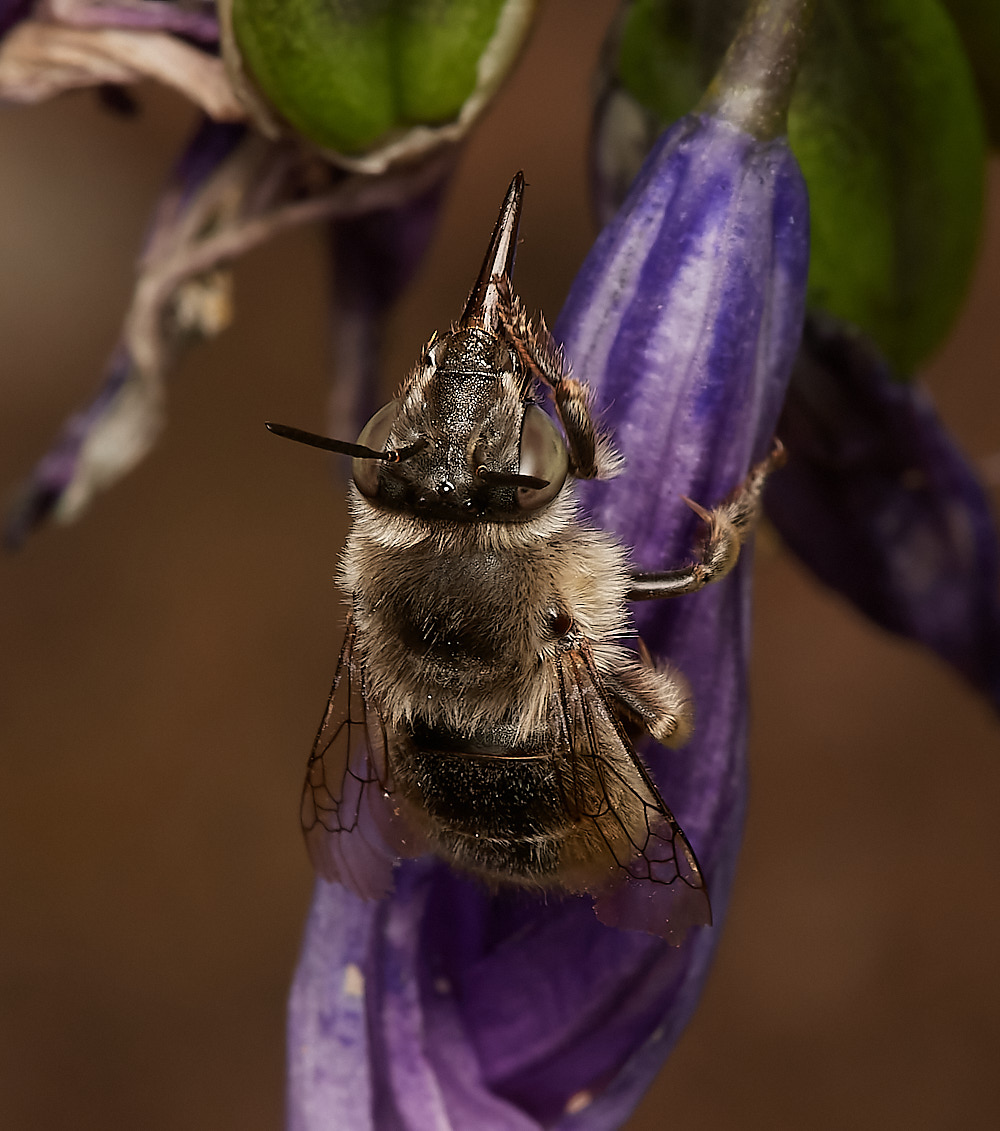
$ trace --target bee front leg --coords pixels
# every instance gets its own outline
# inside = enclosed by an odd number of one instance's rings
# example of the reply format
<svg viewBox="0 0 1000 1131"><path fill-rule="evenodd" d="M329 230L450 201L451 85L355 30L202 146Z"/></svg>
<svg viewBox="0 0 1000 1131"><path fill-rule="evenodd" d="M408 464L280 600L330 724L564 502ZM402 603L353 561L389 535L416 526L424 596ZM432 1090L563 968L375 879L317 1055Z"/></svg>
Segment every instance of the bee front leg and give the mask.
<svg viewBox="0 0 1000 1131"><path fill-rule="evenodd" d="M505 284L499 288L502 298L501 315L508 337L508 343L516 353L524 369L551 390L557 413L565 431L571 472L575 477L583 479L612 478L624 464L608 437L598 426L594 418L589 386L571 377L561 349L554 341L543 318L539 317L537 327L531 321L519 300Z"/></svg>
<svg viewBox="0 0 1000 1131"><path fill-rule="evenodd" d="M684 501L702 518L708 529L697 561L681 569L659 572L636 572L631 575L631 584L626 593L626 600L645 600L679 596L697 591L727 575L737 562L742 544L754 528L759 517L762 491L769 474L786 461L784 446L776 438L771 454L752 468L743 484L728 500L709 511L685 496Z"/></svg>
<svg viewBox="0 0 1000 1131"><path fill-rule="evenodd" d="M600 434L593 418L588 387L560 371L542 373L542 377L552 390L555 406L566 435L572 473L578 478L587 479L610 476L611 465L617 462L617 457L609 447L606 438Z"/></svg>

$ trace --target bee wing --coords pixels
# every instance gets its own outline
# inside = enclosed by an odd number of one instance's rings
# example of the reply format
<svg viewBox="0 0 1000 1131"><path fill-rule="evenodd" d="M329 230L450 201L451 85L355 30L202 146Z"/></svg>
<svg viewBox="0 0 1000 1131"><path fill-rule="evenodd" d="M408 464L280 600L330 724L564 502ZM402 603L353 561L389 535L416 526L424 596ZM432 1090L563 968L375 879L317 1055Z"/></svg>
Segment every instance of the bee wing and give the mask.
<svg viewBox="0 0 1000 1131"><path fill-rule="evenodd" d="M607 925L646 931L660 936L673 945L679 945L690 927L711 924L710 903L698 862L688 841L639 756L605 692L588 645L568 650L560 657L560 724L564 740L559 774L570 811L578 821L590 821L618 866L612 868L607 883L587 884L587 890L594 896L596 916ZM599 801L595 809L594 792L584 783L596 784Z"/></svg>
<svg viewBox="0 0 1000 1131"><path fill-rule="evenodd" d="M355 649L356 629L349 621L327 706L310 755L301 800L301 821L310 857L316 871L328 881L340 883L363 898L377 899L391 891L393 866L401 856L419 853L418 840L394 805L386 752L387 743L385 727L375 708L366 700L364 664Z"/></svg>

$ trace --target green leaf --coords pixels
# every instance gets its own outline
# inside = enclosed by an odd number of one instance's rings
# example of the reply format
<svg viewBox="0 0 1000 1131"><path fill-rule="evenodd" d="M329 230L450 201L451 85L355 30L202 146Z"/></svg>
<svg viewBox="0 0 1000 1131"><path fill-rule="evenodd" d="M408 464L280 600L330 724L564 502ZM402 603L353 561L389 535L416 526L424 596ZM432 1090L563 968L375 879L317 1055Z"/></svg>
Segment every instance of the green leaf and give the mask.
<svg viewBox="0 0 1000 1131"><path fill-rule="evenodd" d="M480 59L494 35L505 0L233 0L233 26L243 63L268 101L295 129L321 146L346 154L364 153L390 136L416 125L436 125L454 120L478 86ZM522 19L518 33L527 28Z"/></svg>
<svg viewBox="0 0 1000 1131"><path fill-rule="evenodd" d="M808 302L864 329L902 373L909 373L943 341L964 296L979 239L985 166L984 130L970 69L953 26L938 0L818 0L815 23L789 113L789 140L809 185L813 242ZM716 66L744 4L730 0L639 0L630 7L621 34L617 77L629 93L666 123L691 110Z"/></svg>

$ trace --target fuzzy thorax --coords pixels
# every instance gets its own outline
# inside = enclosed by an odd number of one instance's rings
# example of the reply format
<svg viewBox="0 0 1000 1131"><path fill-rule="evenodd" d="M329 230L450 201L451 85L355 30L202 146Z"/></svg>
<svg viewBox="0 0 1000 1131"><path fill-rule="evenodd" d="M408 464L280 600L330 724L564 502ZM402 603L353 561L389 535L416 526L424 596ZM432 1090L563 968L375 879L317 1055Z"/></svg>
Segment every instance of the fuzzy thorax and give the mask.
<svg viewBox="0 0 1000 1131"><path fill-rule="evenodd" d="M344 554L338 581L351 598L353 620L366 668L369 695L388 724L410 729L416 720L458 732L514 724L518 739L526 741L544 729L555 684L554 657L562 637L575 630L592 642L597 668L610 670L623 652L618 643L629 625L624 598L627 582L625 552L610 536L581 522L569 483L555 500L532 518L518 522L449 523L378 508L353 489L350 496L354 523Z"/></svg>

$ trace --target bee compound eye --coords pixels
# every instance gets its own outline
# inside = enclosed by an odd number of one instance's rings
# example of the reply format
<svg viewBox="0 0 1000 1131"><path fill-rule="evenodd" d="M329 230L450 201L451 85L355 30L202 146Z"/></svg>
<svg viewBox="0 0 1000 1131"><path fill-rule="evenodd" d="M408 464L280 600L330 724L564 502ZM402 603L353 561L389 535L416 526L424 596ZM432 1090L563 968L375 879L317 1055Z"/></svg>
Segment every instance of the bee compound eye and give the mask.
<svg viewBox="0 0 1000 1131"><path fill-rule="evenodd" d="M553 499L562 488L568 469L568 453L561 435L552 419L539 407L530 404L525 412L522 427L519 458L519 474L529 476L547 481L546 487L537 489L521 487L517 492L518 505L521 509L528 510L536 509Z"/></svg>
<svg viewBox="0 0 1000 1131"><path fill-rule="evenodd" d="M391 430L400 410L400 401L396 399L387 404L372 416L362 431L358 439L359 444L377 451L385 451ZM379 472L381 461L374 459L356 459L352 460L352 473L355 482L361 493L370 498L377 494Z"/></svg>

